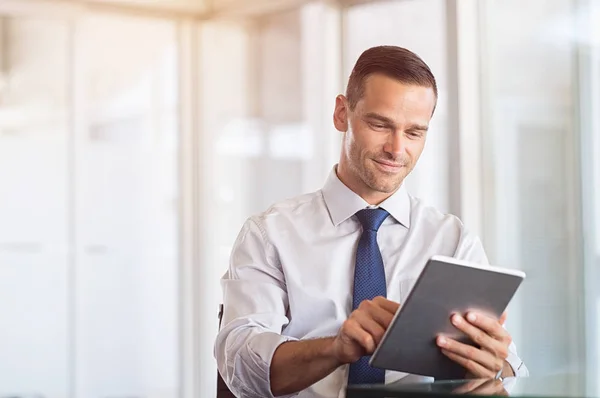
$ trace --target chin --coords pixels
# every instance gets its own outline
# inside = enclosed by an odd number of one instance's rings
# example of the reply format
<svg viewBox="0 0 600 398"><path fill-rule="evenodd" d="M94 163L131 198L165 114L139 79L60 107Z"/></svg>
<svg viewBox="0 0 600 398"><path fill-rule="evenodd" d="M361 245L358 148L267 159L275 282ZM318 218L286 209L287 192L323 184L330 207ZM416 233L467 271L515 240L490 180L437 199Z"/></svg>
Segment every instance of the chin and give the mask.
<svg viewBox="0 0 600 398"><path fill-rule="evenodd" d="M375 181L371 184L369 184L370 188L378 192L389 194L393 193L394 192L399 188L401 184L399 183L392 182L388 183L379 183Z"/></svg>
<svg viewBox="0 0 600 398"><path fill-rule="evenodd" d="M396 191L400 186L405 176L391 175L383 173L376 169L370 169L366 176L364 180L370 188L375 191L388 194Z"/></svg>
<svg viewBox="0 0 600 398"><path fill-rule="evenodd" d="M376 190L379 192L390 194L394 192L398 189L399 185L397 186L386 186L380 187Z"/></svg>
<svg viewBox="0 0 600 398"><path fill-rule="evenodd" d="M388 175L387 178L380 178L379 181L374 181L373 187L376 187L379 192L388 193L392 193L396 191L400 186L403 180L404 179L397 176L389 177Z"/></svg>

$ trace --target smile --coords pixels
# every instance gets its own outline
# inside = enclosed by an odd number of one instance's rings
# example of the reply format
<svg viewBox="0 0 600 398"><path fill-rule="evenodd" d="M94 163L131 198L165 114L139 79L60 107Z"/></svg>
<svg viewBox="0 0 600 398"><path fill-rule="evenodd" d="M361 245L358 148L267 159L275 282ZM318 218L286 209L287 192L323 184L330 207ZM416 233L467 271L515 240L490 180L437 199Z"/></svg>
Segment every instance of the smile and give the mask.
<svg viewBox="0 0 600 398"><path fill-rule="evenodd" d="M380 161L377 160L373 160L376 164L382 171L390 173L394 173L399 172L404 165L390 162Z"/></svg>

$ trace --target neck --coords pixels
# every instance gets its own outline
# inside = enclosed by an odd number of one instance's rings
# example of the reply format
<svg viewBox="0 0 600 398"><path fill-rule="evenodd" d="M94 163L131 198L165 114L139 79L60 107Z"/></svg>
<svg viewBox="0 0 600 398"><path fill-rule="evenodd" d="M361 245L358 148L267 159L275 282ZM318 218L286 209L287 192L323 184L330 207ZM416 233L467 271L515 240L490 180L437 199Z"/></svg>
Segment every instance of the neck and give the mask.
<svg viewBox="0 0 600 398"><path fill-rule="evenodd" d="M355 175L345 166L340 162L336 169L336 173L341 182L358 195L370 205L378 205L395 193L387 193L376 191L367 186L359 177Z"/></svg>

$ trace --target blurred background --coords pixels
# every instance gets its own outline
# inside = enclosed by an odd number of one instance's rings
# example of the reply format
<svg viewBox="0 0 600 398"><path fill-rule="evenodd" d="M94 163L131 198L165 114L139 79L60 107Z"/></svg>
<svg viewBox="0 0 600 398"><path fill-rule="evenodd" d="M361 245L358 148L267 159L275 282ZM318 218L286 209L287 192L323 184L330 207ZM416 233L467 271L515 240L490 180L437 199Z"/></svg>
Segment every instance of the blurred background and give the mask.
<svg viewBox="0 0 600 398"><path fill-rule="evenodd" d="M214 397L217 370L212 351L221 296L219 278L227 270L229 250L245 218L278 200L320 188L338 157L340 136L331 125L334 99L343 89L358 54L373 45L392 44L412 49L430 65L439 82L440 98L423 158L406 183L410 191L441 210L458 215L483 241L492 264L524 270L529 276L510 306L507 324L532 375L577 374L576 389L600 396L600 162L600 30L600 3L593 0L144 0L0 0L0 395L83 398L169 398Z"/></svg>

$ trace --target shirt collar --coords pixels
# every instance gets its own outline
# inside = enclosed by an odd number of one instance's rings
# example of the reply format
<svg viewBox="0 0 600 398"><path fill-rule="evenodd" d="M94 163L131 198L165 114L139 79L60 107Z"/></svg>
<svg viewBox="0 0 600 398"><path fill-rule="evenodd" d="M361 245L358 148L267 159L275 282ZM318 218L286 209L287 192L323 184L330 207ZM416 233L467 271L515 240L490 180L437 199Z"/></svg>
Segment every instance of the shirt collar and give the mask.
<svg viewBox="0 0 600 398"><path fill-rule="evenodd" d="M324 199L332 221L336 226L352 216L358 211L371 206L367 202L340 181L336 172L337 164L330 173L322 190ZM410 228L410 199L403 183L398 190L378 206L388 211L393 218L407 228Z"/></svg>

